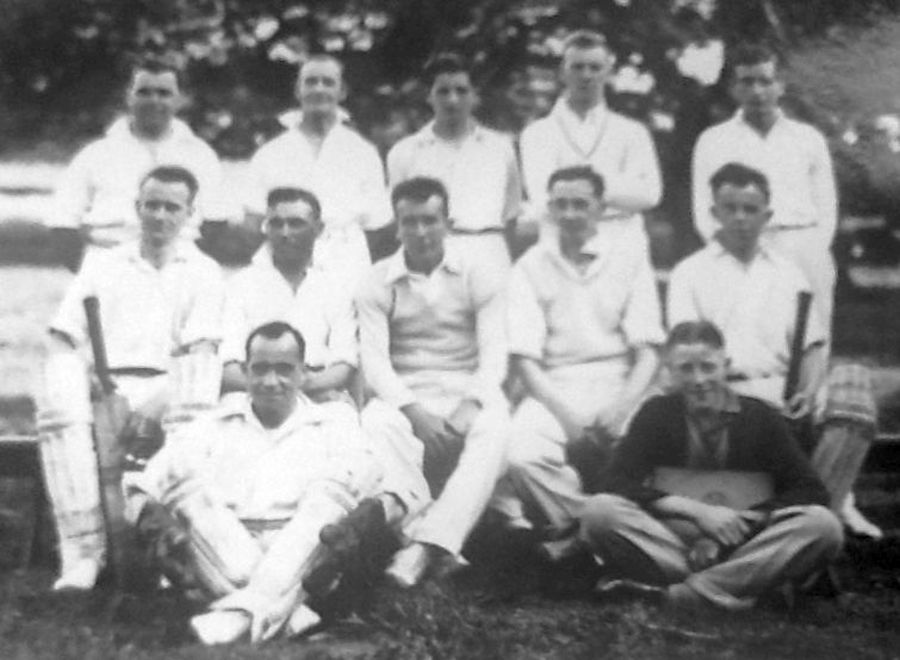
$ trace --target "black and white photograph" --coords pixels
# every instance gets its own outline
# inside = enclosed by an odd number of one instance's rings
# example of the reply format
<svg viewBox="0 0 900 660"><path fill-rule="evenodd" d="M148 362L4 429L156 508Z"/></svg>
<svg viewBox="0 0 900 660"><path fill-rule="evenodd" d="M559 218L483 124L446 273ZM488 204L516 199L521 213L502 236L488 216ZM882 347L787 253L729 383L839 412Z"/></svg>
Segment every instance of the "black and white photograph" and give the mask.
<svg viewBox="0 0 900 660"><path fill-rule="evenodd" d="M525 660L723 658L900 659L900 0L0 0L0 638L0 657L21 660L93 659Z"/></svg>

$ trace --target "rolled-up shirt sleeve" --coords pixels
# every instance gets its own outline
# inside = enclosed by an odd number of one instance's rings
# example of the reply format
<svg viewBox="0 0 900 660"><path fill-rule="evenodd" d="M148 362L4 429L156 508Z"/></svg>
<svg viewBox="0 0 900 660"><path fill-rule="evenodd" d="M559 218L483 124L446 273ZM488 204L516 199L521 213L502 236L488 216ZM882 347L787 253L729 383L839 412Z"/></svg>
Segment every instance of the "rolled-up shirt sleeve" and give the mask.
<svg viewBox="0 0 900 660"><path fill-rule="evenodd" d="M647 130L642 127L634 127L630 134L630 138L622 167L619 171L603 172L605 187L604 201L614 208L629 212L640 212L656 206L659 202L662 192L662 185L656 150L651 136Z"/></svg>
<svg viewBox="0 0 900 660"><path fill-rule="evenodd" d="M357 295L356 304L359 322L360 346L360 361L366 381L379 397L389 404L399 408L415 402L416 398L412 390L404 384L394 369L390 357L390 317L392 289L373 270Z"/></svg>
<svg viewBox="0 0 900 660"><path fill-rule="evenodd" d="M95 150L90 145L75 157L66 169L59 181L55 190L51 216L45 220L48 226L62 228L77 228L81 223L83 217L89 209L94 192L90 178L91 162Z"/></svg>
<svg viewBox="0 0 900 660"><path fill-rule="evenodd" d="M181 331L177 348L182 348L203 340L219 343L223 340L223 314L225 303L225 289L223 277L217 266L212 261L200 265L197 269L193 300Z"/></svg>
<svg viewBox="0 0 900 660"><path fill-rule="evenodd" d="M89 251L79 272L71 283L64 296L59 309L49 325L50 330L63 334L72 340L76 346L84 346L87 341L87 324L83 300L89 296L100 296L99 283L103 281L106 260L103 253Z"/></svg>
<svg viewBox="0 0 900 660"><path fill-rule="evenodd" d="M523 269L516 267L512 271L509 279L507 301L507 329L509 353L538 360L542 360L547 334L546 319L531 283Z"/></svg>
<svg viewBox="0 0 900 660"><path fill-rule="evenodd" d="M326 313L329 327L328 344L328 354L329 364L343 363L356 368L359 363L359 330L356 309L350 296L336 290L330 300Z"/></svg>

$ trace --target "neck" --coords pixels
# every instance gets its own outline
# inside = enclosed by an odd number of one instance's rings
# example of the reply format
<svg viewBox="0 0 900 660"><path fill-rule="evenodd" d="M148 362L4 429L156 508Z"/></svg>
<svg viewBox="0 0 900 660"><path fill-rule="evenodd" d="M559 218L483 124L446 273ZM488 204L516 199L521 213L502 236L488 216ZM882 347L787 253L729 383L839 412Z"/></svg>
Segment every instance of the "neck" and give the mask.
<svg viewBox="0 0 900 660"><path fill-rule="evenodd" d="M129 121L129 129L132 134L139 139L155 141L160 140L169 135L172 131L171 122L161 127L141 125L133 120Z"/></svg>
<svg viewBox="0 0 900 660"><path fill-rule="evenodd" d="M758 245L756 242L749 244L733 240L728 236L720 233L718 239L724 248L733 256L742 263L747 264L751 262L757 251Z"/></svg>
<svg viewBox="0 0 900 660"><path fill-rule="evenodd" d="M755 113L744 113L744 119L751 127L762 135L766 135L772 128L778 117L776 110L771 112Z"/></svg>
<svg viewBox="0 0 900 660"><path fill-rule="evenodd" d="M175 245L174 241L163 245L156 245L147 240L142 238L140 246L140 256L156 268L160 269L168 263L173 257L175 250Z"/></svg>
<svg viewBox="0 0 900 660"><path fill-rule="evenodd" d="M567 97L565 102L573 112L583 119L592 109L605 107L605 99L601 94L600 97L595 99L585 98L581 98L570 96Z"/></svg>
<svg viewBox="0 0 900 660"><path fill-rule="evenodd" d="M264 428L269 429L274 429L279 427L289 418L296 408L296 401L288 410L259 409L254 405L252 405L253 412Z"/></svg>
<svg viewBox="0 0 900 660"><path fill-rule="evenodd" d="M442 250L439 257L422 259L421 260L411 259L408 253L404 253L405 262L408 269L413 272L425 274L427 275L432 273L440 264L443 260L444 256L444 251Z"/></svg>
<svg viewBox="0 0 900 660"><path fill-rule="evenodd" d="M332 113L325 114L304 112L300 126L301 131L309 135L320 137L324 137L337 122L337 118L336 114Z"/></svg>
<svg viewBox="0 0 900 660"><path fill-rule="evenodd" d="M273 255L273 265L279 272L291 285L295 290L305 278L310 262L310 255L305 255L295 259L279 258Z"/></svg>
<svg viewBox="0 0 900 660"><path fill-rule="evenodd" d="M455 140L460 139L468 135L474 128L474 121L468 117L461 121L457 121L445 119L440 120L436 119L434 125L434 131L436 135L445 140Z"/></svg>

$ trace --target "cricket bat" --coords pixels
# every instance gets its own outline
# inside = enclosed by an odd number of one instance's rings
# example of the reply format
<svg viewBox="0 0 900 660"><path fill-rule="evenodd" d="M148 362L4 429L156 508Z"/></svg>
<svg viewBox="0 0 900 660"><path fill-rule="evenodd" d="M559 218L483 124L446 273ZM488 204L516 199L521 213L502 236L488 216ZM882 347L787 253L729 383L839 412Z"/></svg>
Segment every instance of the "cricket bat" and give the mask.
<svg viewBox="0 0 900 660"><path fill-rule="evenodd" d="M129 405L127 400L117 392L109 368L100 316L99 301L95 296L88 296L83 302L87 320L88 332L94 359L95 372L100 385L100 397L93 402L94 426L93 430L94 444L98 465L101 505L106 525L109 563L114 575L116 585L121 588L127 585L133 574L131 567L138 555L136 533L125 517L125 500L122 485L123 462L125 457L125 450L121 441L121 436L129 417Z"/></svg>
<svg viewBox="0 0 900 660"><path fill-rule="evenodd" d="M804 355L807 328L812 298L812 293L805 291L800 291L797 296L797 306L793 337L790 353L788 368L783 395L783 400L787 402L796 394L800 379L802 362Z"/></svg>

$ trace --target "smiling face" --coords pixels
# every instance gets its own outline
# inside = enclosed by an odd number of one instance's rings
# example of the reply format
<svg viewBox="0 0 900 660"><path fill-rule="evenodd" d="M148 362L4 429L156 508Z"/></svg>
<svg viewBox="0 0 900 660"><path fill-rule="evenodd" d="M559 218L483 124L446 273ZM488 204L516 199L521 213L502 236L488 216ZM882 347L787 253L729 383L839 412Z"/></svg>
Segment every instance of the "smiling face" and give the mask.
<svg viewBox="0 0 900 660"><path fill-rule="evenodd" d="M395 213L397 224L398 239L402 244L407 265L411 270L428 273L440 264L444 255L444 243L449 230L449 221L446 207L441 197L435 194L423 201L407 198L400 198L395 205Z"/></svg>
<svg viewBox="0 0 900 660"><path fill-rule="evenodd" d="M732 183L725 183L714 191L712 214L720 224L718 236L721 243L733 253L746 256L752 254L758 245L761 232L772 215L766 195L755 185L738 186Z"/></svg>
<svg viewBox="0 0 900 660"><path fill-rule="evenodd" d="M743 111L746 119L753 124L760 124L765 125L771 122L776 115L780 100L784 93L784 85L778 74L776 61L767 61L756 64L748 65L739 65L735 67L732 95Z"/></svg>
<svg viewBox="0 0 900 660"><path fill-rule="evenodd" d="M246 365L246 372L249 394L254 411L264 426L273 428L278 426L291 415L297 405L297 398L305 376L304 367L296 340L289 332L274 339L259 335L254 338L249 347Z"/></svg>
<svg viewBox="0 0 900 660"><path fill-rule="evenodd" d="M187 185L181 181L169 182L148 178L140 188L136 208L140 221L143 240L148 245L155 248L161 248L174 242L182 228L193 212L191 193Z"/></svg>
<svg viewBox="0 0 900 660"><path fill-rule="evenodd" d="M470 118L477 102L477 94L471 82L469 74L465 72L448 72L438 74L433 83L428 98L430 104L435 114L435 119L438 124L457 126L466 123Z"/></svg>
<svg viewBox="0 0 900 660"><path fill-rule="evenodd" d="M564 255L578 254L586 243L597 234L597 225L602 215L604 203L596 196L592 182L586 179L557 180L550 189L548 204L551 220L558 228L560 249Z"/></svg>
<svg viewBox="0 0 900 660"><path fill-rule="evenodd" d="M563 56L562 69L562 80L569 100L579 105L591 106L597 103L602 99L606 83L612 71L615 59L611 52L601 46L586 49L573 47L566 50Z"/></svg>
<svg viewBox="0 0 900 660"><path fill-rule="evenodd" d="M341 67L337 61L329 59L313 59L303 65L298 77L296 94L304 114L331 117L336 116L339 103L343 100L344 94Z"/></svg>
<svg viewBox="0 0 900 660"><path fill-rule="evenodd" d="M139 69L134 74L126 96L126 103L133 122L133 126L138 134L153 137L159 136L168 131L181 100L176 73L169 71L153 72Z"/></svg>
<svg viewBox="0 0 900 660"><path fill-rule="evenodd" d="M287 202L279 202L269 209L263 228L268 243L271 247L273 258L277 263L305 263L310 260L316 239L322 230L322 223L315 215L314 209L303 199Z"/></svg>
<svg viewBox="0 0 900 660"><path fill-rule="evenodd" d="M727 390L727 378L728 360L723 349L701 342L678 344L670 348L666 357L666 364L671 376L673 387L685 397L689 409L693 411L711 411L721 409Z"/></svg>

